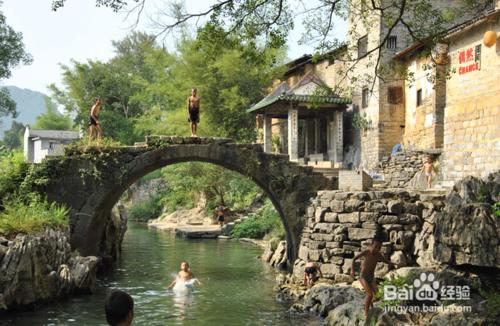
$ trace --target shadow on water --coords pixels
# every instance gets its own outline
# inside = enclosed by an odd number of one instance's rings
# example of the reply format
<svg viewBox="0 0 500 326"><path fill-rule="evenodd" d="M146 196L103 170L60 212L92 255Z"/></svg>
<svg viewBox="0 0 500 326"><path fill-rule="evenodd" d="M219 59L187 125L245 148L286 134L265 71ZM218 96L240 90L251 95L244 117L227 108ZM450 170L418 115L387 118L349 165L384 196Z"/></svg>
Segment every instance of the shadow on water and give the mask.
<svg viewBox="0 0 500 326"><path fill-rule="evenodd" d="M135 314L134 325L292 325L311 326L320 324L319 319L286 314L287 307L277 302L273 290L275 274L274 270L256 258L262 250L254 245L230 241L204 240L188 240L176 238L173 234L150 230L143 226L130 223L124 240L122 258L113 273L106 276L100 281L100 286L93 295L73 298L31 311L10 314L0 318L0 325L106 325L103 309L106 291L110 288L118 288L131 294L135 303ZM195 276L202 282L202 286L197 286L188 293L179 294L166 290L183 259L188 261Z"/></svg>

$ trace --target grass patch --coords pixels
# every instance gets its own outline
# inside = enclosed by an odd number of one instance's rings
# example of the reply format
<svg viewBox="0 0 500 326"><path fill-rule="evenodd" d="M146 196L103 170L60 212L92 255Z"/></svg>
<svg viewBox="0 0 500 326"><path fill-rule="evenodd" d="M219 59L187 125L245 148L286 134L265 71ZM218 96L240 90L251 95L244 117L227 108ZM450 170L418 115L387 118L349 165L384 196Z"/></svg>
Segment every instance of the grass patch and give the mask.
<svg viewBox="0 0 500 326"><path fill-rule="evenodd" d="M54 203L50 203L34 194L30 194L25 202L21 200L9 200L4 203L4 211L0 212L0 234L7 236L12 236L19 233L31 234L40 231L45 227L68 227L68 217L69 209L64 206Z"/></svg>
<svg viewBox="0 0 500 326"><path fill-rule="evenodd" d="M129 211L129 216L131 220L146 221L156 218L161 214L163 206L161 200L162 197L157 195L150 198L146 200L138 202L131 207Z"/></svg>
<svg viewBox="0 0 500 326"><path fill-rule="evenodd" d="M247 219L245 219L240 223L235 226L232 232L232 236L238 238L248 238L261 239L267 235L271 238L275 238L284 239L284 230L283 225L278 213L274 208L270 200L267 200L264 206L260 210L255 213L250 215Z"/></svg>

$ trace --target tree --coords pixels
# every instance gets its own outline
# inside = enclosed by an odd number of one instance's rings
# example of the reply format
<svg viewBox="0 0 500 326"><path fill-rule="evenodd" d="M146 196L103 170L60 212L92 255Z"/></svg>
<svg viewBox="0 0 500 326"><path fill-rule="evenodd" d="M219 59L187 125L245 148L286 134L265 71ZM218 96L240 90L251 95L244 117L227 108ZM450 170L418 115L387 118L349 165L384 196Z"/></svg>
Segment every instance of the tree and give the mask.
<svg viewBox="0 0 500 326"><path fill-rule="evenodd" d="M332 57L332 60L342 60L348 62L349 68L342 72L344 79L348 78L351 84L358 81L349 74L363 58L369 57L373 64L369 67L373 72L370 77L372 84L378 78L383 79L394 74L392 67L381 59L383 52L391 34L397 30L409 36L408 45L417 42L424 42L431 48L440 42L450 28L466 20L475 18L494 5L494 0L456 0L452 1L414 0L317 0L313 1L293 0L217 0L206 10L202 12L189 13L181 6L173 4L171 12L160 11L157 15L161 20L156 21L157 35L168 33L179 27L183 27L189 20L207 17L210 23L223 27L226 33L235 34L249 42L265 42L268 47L279 48L283 46L296 21L300 19L306 30L301 42L313 44L320 54L344 45L343 39L334 35L339 23L349 23L348 43L350 50L341 57ZM97 5L103 5L117 9L127 8L139 18L143 15L145 4L148 0L97 0ZM357 55L357 40L364 35L354 35L360 31L368 35L372 31L377 32L378 41L362 56ZM378 33L380 21L383 27Z"/></svg>
<svg viewBox="0 0 500 326"><path fill-rule="evenodd" d="M4 132L4 137L3 142L6 147L11 150L21 148L23 144L23 139L25 128L25 126L21 123L16 121L12 121L12 124L10 129Z"/></svg>
<svg viewBox="0 0 500 326"><path fill-rule="evenodd" d="M21 64L29 64L32 60L31 56L25 51L24 45L22 42L22 35L20 32L16 32L13 28L6 23L6 18L0 10L0 79L5 78L9 78L11 75L11 69ZM0 118L9 115L15 118L17 115L15 102L10 97L9 91L5 88L0 88ZM2 3L0 0L0 6Z"/></svg>
<svg viewBox="0 0 500 326"><path fill-rule="evenodd" d="M56 106L48 96L45 96L46 112L38 116L33 127L34 129L55 130L71 130L72 125L71 120L69 117L58 112Z"/></svg>

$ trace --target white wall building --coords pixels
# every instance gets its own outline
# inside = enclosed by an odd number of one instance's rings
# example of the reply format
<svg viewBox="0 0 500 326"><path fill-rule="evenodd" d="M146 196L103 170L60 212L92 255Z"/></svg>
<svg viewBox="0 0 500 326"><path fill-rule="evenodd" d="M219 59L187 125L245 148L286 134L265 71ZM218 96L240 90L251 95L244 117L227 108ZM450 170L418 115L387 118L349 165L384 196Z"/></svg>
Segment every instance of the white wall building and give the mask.
<svg viewBox="0 0 500 326"><path fill-rule="evenodd" d="M24 155L27 162L35 163L39 163L47 156L53 156L64 155L63 147L73 141L80 138L79 133L74 131L50 130L40 130L30 129L28 125L25 130L24 139Z"/></svg>

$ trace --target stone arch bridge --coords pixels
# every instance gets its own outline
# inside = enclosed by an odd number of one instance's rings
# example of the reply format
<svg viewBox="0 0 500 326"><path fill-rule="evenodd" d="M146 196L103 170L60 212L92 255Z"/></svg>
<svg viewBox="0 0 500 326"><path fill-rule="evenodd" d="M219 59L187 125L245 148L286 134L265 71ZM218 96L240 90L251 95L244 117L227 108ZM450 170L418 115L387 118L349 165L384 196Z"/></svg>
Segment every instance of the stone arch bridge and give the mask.
<svg viewBox="0 0 500 326"><path fill-rule="evenodd" d="M212 163L240 173L250 178L265 191L279 213L286 232L288 262L293 262L297 256L300 235L305 222L305 210L310 198L314 196L318 190L331 188L331 181L307 167L302 167L289 161L287 155L276 155L263 152L261 145L255 144L237 144L228 139L212 138L193 138L169 136L148 136L144 146L107 148L67 148L66 155L47 160L37 168L38 178L46 179L45 183L35 186L36 190L46 194L49 200L66 204L70 209L70 227L72 248L83 255L96 255L104 257L115 257L118 247L109 248L109 237L116 236L111 222L111 210L125 190L141 177L157 169L180 162L197 161Z"/></svg>

